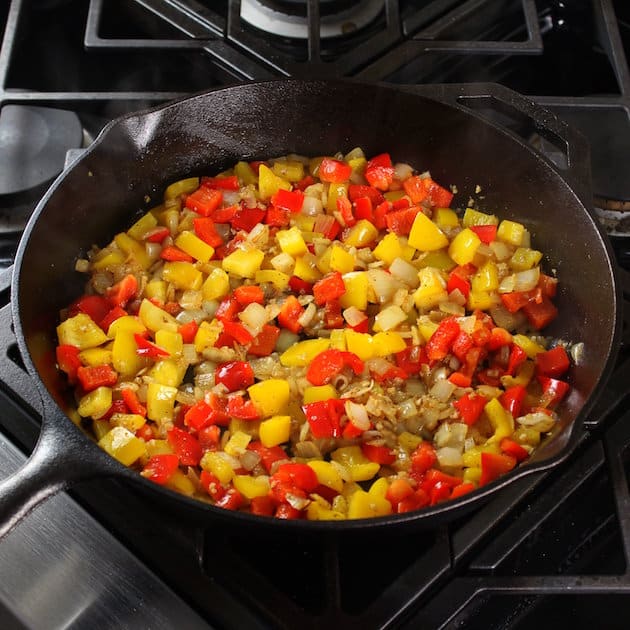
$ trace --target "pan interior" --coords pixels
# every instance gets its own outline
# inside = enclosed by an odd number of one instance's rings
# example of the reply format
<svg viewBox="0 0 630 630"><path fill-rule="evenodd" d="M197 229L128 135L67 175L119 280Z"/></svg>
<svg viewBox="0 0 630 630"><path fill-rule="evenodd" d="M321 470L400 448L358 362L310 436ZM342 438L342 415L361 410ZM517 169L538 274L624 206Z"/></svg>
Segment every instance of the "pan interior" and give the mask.
<svg viewBox="0 0 630 630"><path fill-rule="evenodd" d="M557 304L562 314L546 333L570 341L585 341L584 360L570 374L573 391L563 408L561 434L539 457L553 456L566 440L569 428L594 390L608 362L616 328L616 300L610 260L597 227L572 190L544 159L497 128L456 107L387 87L352 83L300 82L289 81L238 86L212 92L157 110L119 120L45 195L25 233L16 262L15 321L21 348L53 398L63 405L63 384L54 366L55 328L60 310L80 294L86 277L74 271L75 260L93 244L106 245L116 232L130 225L136 217L160 201L165 185L182 177L214 173L240 159L263 159L293 152L313 156L362 147L368 156L387 151L395 161L408 162L420 170L429 170L436 181L458 187L453 207L464 207L480 186L479 209L524 222L531 231L534 246L545 253L544 268L561 279Z"/></svg>

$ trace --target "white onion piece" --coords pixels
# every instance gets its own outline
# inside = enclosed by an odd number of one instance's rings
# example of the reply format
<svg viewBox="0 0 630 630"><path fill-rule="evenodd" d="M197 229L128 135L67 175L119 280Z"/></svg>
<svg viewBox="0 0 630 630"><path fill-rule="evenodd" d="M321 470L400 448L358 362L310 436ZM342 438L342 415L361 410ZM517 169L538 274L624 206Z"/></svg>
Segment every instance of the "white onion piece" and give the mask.
<svg viewBox="0 0 630 630"><path fill-rule="evenodd" d="M316 216L323 212L323 205L320 199L316 197L310 196L305 195L304 198L301 210L302 214L309 216Z"/></svg>
<svg viewBox="0 0 630 630"><path fill-rule="evenodd" d="M436 456L441 467L454 467L461 466L463 462L462 459L462 451L457 448L446 446L436 450Z"/></svg>
<svg viewBox="0 0 630 630"><path fill-rule="evenodd" d="M474 330L477 319L475 315L468 315L470 316L460 317L457 321L462 331L471 334Z"/></svg>
<svg viewBox="0 0 630 630"><path fill-rule="evenodd" d="M546 432L552 429L556 422L555 418L543 412L534 412L517 418L516 421L520 424L541 432Z"/></svg>
<svg viewBox="0 0 630 630"><path fill-rule="evenodd" d="M278 271L285 273L291 273L295 265L295 260L292 256L285 252L283 252L273 257L270 261L271 265Z"/></svg>
<svg viewBox="0 0 630 630"><path fill-rule="evenodd" d="M186 310L197 310L201 309L203 300L203 296L201 291L193 290L184 290L179 300L179 303L182 308Z"/></svg>
<svg viewBox="0 0 630 630"><path fill-rule="evenodd" d="M381 269L369 269L367 272L369 282L379 302L384 303L390 301L397 290L401 288L401 283L392 275Z"/></svg>
<svg viewBox="0 0 630 630"><path fill-rule="evenodd" d="M200 309L192 309L188 310L182 310L176 317L176 321L181 324L186 324L194 320L198 323L206 319L206 314L204 310Z"/></svg>
<svg viewBox="0 0 630 630"><path fill-rule="evenodd" d="M297 320L299 324L303 327L305 327L309 325L315 316L317 312L317 308L313 302L309 303L304 312Z"/></svg>
<svg viewBox="0 0 630 630"><path fill-rule="evenodd" d="M250 450L245 450L239 457L241 464L243 468L249 471L253 470L260 461L260 455L254 451Z"/></svg>
<svg viewBox="0 0 630 630"><path fill-rule="evenodd" d="M431 388L428 393L433 397L442 402L446 402L451 396L456 388L456 386L447 379L439 379Z"/></svg>
<svg viewBox="0 0 630 630"><path fill-rule="evenodd" d="M195 348L194 344L184 344L182 348L182 355L185 362L189 364L195 364L198 360L198 355Z"/></svg>
<svg viewBox="0 0 630 630"><path fill-rule="evenodd" d="M495 240L490 244L490 248L491 248L495 257L499 262L504 261L508 259L512 256L512 251L509 246L505 243L499 240Z"/></svg>
<svg viewBox="0 0 630 630"><path fill-rule="evenodd" d="M436 447L441 448L447 446L463 450L465 440L468 429L468 426L464 423L447 423L445 422L439 427L434 436Z"/></svg>
<svg viewBox="0 0 630 630"><path fill-rule="evenodd" d="M407 399L399 404L400 417L404 419L417 415L418 411L417 407L412 399Z"/></svg>
<svg viewBox="0 0 630 630"><path fill-rule="evenodd" d="M291 332L283 328L280 333L277 340L275 349L279 352L283 352L298 342L299 338L297 334Z"/></svg>
<svg viewBox="0 0 630 630"><path fill-rule="evenodd" d="M418 288L419 282L418 269L408 262L401 258L395 258L389 268L389 272L394 276L412 288Z"/></svg>
<svg viewBox="0 0 630 630"><path fill-rule="evenodd" d="M260 304L256 303L251 303L238 314L239 319L245 324L253 335L256 336L260 333L263 327L268 321L268 314L266 308Z"/></svg>
<svg viewBox="0 0 630 630"><path fill-rule="evenodd" d="M240 192L238 191L223 190L223 201L225 206L227 207L238 204L241 198Z"/></svg>
<svg viewBox="0 0 630 630"><path fill-rule="evenodd" d="M387 307L378 313L375 317L375 330L388 331L396 328L400 324L408 319L407 314L398 306L393 305Z"/></svg>
<svg viewBox="0 0 630 630"><path fill-rule="evenodd" d="M362 323L367 317L364 312L360 310L355 306L351 306L344 310L342 314L345 320L349 326L354 327ZM314 306L313 304L310 305Z"/></svg>
<svg viewBox="0 0 630 630"><path fill-rule="evenodd" d="M202 303L202 308L208 317L208 318L212 318L218 308L219 304L218 300L204 300Z"/></svg>
<svg viewBox="0 0 630 630"><path fill-rule="evenodd" d="M350 422L357 428L362 431L367 431L370 427L370 420L365 406L353 402L349 400L345 402L345 411Z"/></svg>
<svg viewBox="0 0 630 630"><path fill-rule="evenodd" d="M535 267L535 268L519 272L515 274L515 288L514 290L519 292L532 290L537 286L540 276L540 271L539 267Z"/></svg>
<svg viewBox="0 0 630 630"><path fill-rule="evenodd" d="M152 260L157 260L162 250L162 244L158 243L146 242L145 245L145 250L148 256Z"/></svg>
<svg viewBox="0 0 630 630"><path fill-rule="evenodd" d="M399 180L403 181L408 178L412 175L414 170L412 166L406 163L395 163L394 166L394 177Z"/></svg>

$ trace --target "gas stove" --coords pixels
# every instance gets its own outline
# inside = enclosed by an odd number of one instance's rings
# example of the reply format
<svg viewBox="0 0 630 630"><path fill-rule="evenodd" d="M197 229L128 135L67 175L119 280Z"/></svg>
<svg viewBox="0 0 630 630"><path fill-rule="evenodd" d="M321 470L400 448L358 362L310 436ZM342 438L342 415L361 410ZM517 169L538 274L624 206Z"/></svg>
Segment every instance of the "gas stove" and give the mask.
<svg viewBox="0 0 630 630"><path fill-rule="evenodd" d="M312 628L324 626L353 628L548 627L600 628L625 628L630 617L630 497L628 492L630 417L627 407L629 356L628 326L613 376L586 422L583 437L568 461L550 471L533 474L500 491L483 508L447 526L400 535L386 542L369 534L275 538L259 532L239 533L193 522L156 506L133 489L111 480L84 482L41 505L0 543L0 627L7 628ZM623 0L367 0L227 0L14 0L0 8L0 23L4 28L0 60L0 289L0 472L4 478L23 461L38 437L40 400L23 368L10 325L10 271L18 240L33 207L56 175L116 116L218 86L285 76L302 78L346 76L398 84L496 81L531 97L583 132L591 146L594 204L610 236L621 268L630 265L630 182L625 169L630 153L630 9ZM562 159L553 146L533 132L529 140L553 159Z"/></svg>

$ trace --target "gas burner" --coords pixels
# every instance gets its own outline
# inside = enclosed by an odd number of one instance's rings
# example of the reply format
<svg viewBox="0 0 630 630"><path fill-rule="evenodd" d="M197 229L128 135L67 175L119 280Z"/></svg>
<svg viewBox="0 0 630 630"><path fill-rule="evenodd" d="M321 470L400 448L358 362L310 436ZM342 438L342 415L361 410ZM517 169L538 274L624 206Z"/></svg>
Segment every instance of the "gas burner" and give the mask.
<svg viewBox="0 0 630 630"><path fill-rule="evenodd" d="M306 0L241 0L241 18L249 24L269 34L296 39L307 39L309 25ZM319 2L320 22L320 38L325 39L345 35L366 26L375 19L384 8L384 0L344 0L340 1L323 0Z"/></svg>

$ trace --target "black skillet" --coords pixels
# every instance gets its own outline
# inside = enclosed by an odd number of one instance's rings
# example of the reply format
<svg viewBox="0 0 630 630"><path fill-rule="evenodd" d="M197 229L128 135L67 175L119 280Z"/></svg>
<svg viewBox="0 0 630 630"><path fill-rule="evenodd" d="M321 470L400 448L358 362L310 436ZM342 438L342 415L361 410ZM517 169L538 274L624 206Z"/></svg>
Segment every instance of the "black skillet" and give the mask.
<svg viewBox="0 0 630 630"><path fill-rule="evenodd" d="M215 522L314 531L362 528L433 526L472 509L503 486L528 473L552 467L568 456L580 436L581 426L613 366L620 332L619 291L609 246L590 210L588 150L584 140L557 118L520 95L497 85L467 85L402 87L344 82L284 80L235 86L206 93L147 112L126 116L108 125L91 147L56 180L36 209L20 243L13 275L13 320L19 348L43 400L42 434L31 458L20 471L0 485L0 534L7 531L40 501L80 479L111 475L127 481L171 507ZM110 458L65 415L67 388L54 363L55 331L59 310L80 294L86 277L73 271L77 256L95 242L102 245L158 201L166 184L192 174L211 174L241 159L259 159L295 152L310 156L362 147L368 156L387 151L396 159L430 171L437 181L458 186L454 206L464 206L479 185L484 210L526 223L537 247L545 253L544 267L560 277L559 307L562 314L547 332L554 337L585 342L584 360L570 371L571 393L561 409L558 431L542 445L529 462L491 484L460 499L420 511L376 519L330 523L265 519L218 509L154 485ZM520 134L542 136L557 146L566 168L558 167L505 126L513 127Z"/></svg>

